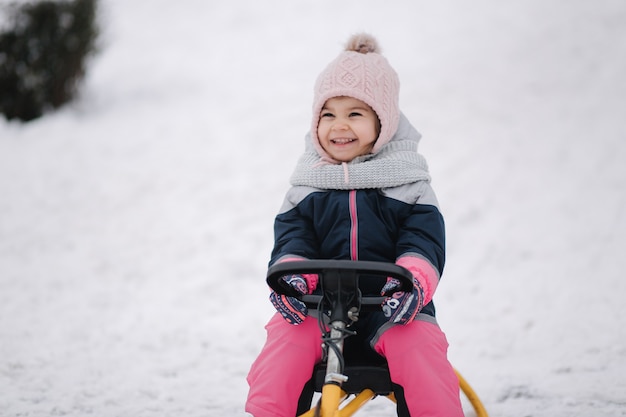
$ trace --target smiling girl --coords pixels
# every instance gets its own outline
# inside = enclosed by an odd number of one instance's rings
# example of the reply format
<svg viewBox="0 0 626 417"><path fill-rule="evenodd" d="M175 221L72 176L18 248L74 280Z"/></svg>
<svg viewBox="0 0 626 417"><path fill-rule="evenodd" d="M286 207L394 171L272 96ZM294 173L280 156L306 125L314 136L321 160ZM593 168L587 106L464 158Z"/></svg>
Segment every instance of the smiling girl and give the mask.
<svg viewBox="0 0 626 417"><path fill-rule="evenodd" d="M399 110L399 83L397 74L381 54L374 38L368 35L353 36L345 50L320 74L315 85L312 124L306 139L306 148L291 178L291 185L274 225L275 241L270 264L295 259L338 259L375 261L395 263L408 269L415 277L412 293L400 293L392 279L382 288L361 289L386 297L381 310L362 314L350 327L357 335L347 339L362 356L387 361L396 396L398 416L428 416L463 417L459 393L459 382L447 358L448 343L436 320L433 298L445 264L445 241L444 222L431 186L426 160L417 152L420 135ZM294 417L302 390L322 356L318 318L308 316L307 307L298 299L271 292L270 299L277 311L266 326L267 341L248 374L249 392L246 411L257 417ZM285 284L302 294L316 292L317 275L292 275L283 278Z"/></svg>

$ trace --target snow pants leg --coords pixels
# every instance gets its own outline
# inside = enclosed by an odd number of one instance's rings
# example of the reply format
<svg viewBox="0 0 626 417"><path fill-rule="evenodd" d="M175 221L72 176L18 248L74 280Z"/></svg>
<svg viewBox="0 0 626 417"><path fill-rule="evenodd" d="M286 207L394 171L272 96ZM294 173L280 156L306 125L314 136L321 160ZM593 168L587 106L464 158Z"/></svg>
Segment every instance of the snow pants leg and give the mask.
<svg viewBox="0 0 626 417"><path fill-rule="evenodd" d="M459 380L447 358L448 343L444 334L436 324L428 321L416 320L405 326L397 325L385 331L375 344L375 350L387 359L392 382L402 387L406 404L398 403L398 415L409 415L413 417L439 416L444 417L463 417L463 413L460 398Z"/></svg>
<svg viewBox="0 0 626 417"><path fill-rule="evenodd" d="M321 361L322 354L321 343L321 333L316 318L309 317L301 324L296 326L288 324L279 314L275 314L266 325L267 339L261 352L253 364L247 378L250 387L245 409L249 413L256 417L295 417L297 409L298 401L304 386L311 377L315 364Z"/></svg>

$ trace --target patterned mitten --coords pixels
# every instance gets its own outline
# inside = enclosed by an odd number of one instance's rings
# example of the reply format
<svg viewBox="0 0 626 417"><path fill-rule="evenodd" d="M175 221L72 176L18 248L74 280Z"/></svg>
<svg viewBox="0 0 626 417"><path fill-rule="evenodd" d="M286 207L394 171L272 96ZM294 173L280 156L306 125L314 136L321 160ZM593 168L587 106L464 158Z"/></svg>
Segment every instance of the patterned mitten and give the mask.
<svg viewBox="0 0 626 417"><path fill-rule="evenodd" d="M305 319L308 313L308 310L305 304L301 301L294 297L284 295L280 295L273 291L270 293L270 300L276 309L288 323L295 325L301 324ZM289 287L298 293L304 295L308 293L308 288L307 283L304 277L300 275L290 275L281 277L283 284Z"/></svg>
<svg viewBox="0 0 626 417"><path fill-rule="evenodd" d="M404 325L410 323L421 310L423 306L424 292L420 283L415 278L413 281L414 286L412 292L405 292L397 291L401 288L401 284L398 279L389 277L386 283L381 290L381 295L386 297L382 304L382 310L384 314L391 322Z"/></svg>

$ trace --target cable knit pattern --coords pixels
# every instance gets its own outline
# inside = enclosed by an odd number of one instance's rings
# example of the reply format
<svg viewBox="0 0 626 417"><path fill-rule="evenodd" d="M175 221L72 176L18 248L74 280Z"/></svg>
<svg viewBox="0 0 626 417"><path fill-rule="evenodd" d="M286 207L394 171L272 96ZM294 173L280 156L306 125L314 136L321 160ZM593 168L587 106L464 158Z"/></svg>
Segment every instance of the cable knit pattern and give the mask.
<svg viewBox="0 0 626 417"><path fill-rule="evenodd" d="M418 151L418 143L421 136L410 124L405 117L401 115L398 131L389 143L381 149L379 153L362 156L342 165L330 163L319 155L311 146L311 137L307 135L307 148L305 152L300 158L290 181L293 186L308 186L321 189L336 189L340 190L359 189L386 188L399 186L420 181L430 181L426 159ZM348 181L346 182L344 167L348 169Z"/></svg>

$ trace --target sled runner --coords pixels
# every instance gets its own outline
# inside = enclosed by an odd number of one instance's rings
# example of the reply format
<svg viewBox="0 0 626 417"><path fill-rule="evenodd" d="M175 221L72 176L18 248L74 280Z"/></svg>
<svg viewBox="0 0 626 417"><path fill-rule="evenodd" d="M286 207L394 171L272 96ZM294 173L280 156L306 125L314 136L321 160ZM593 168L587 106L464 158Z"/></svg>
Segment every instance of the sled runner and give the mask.
<svg viewBox="0 0 626 417"><path fill-rule="evenodd" d="M378 396L384 396L397 403L386 363L383 358L365 363L359 362L355 363L344 357L345 340L354 335L349 326L358 320L359 312L379 310L385 297L363 295L359 286L359 278L380 280L380 289L385 284L387 277L397 278L402 284L402 290L409 292L413 289L413 278L410 272L404 268L390 263L363 261L329 260L304 260L276 264L269 268L267 275L267 283L276 293L296 297L305 303L310 311L317 311L326 356L324 361L315 367L311 380L305 386L298 405L298 417L351 417L369 401ZM281 285L281 277L290 274L318 274L319 278L318 290L314 294L304 295L297 294L285 286ZM477 417L487 417L487 413L480 400L466 380L455 370L460 382L460 388L475 410ZM311 408L314 392L322 393L319 402Z"/></svg>

